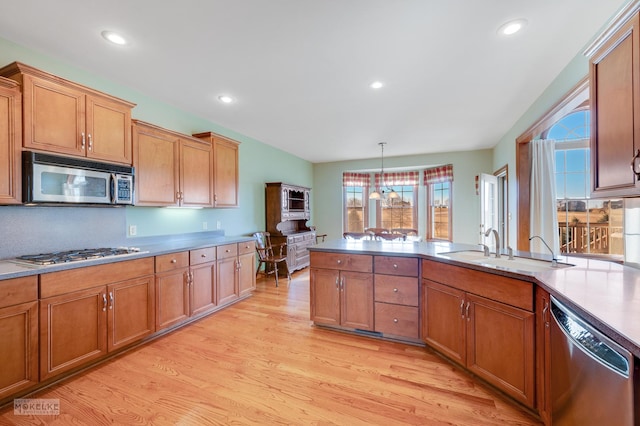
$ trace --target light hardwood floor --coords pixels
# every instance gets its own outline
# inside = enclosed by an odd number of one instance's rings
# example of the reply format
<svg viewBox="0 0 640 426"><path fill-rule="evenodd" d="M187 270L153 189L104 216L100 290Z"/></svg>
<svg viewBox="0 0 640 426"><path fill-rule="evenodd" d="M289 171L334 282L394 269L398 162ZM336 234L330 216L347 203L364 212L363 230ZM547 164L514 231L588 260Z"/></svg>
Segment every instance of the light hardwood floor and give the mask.
<svg viewBox="0 0 640 426"><path fill-rule="evenodd" d="M309 320L309 274L307 269L295 274L289 289L283 280L277 290L272 279L258 280L258 289L251 298L156 340L30 397L60 400L60 416L14 416L12 405L0 411L0 424L88 424L215 425L242 424L265 425L275 424L302 425L538 425L538 420L498 393L424 348L340 333L314 327Z"/></svg>

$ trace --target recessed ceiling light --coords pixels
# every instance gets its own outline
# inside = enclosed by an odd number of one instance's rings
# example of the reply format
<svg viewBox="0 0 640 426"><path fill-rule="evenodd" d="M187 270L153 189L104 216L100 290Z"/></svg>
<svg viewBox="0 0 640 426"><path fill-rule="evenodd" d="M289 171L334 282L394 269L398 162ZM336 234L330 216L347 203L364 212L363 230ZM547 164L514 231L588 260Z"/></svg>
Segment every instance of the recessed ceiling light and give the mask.
<svg viewBox="0 0 640 426"><path fill-rule="evenodd" d="M498 34L508 36L512 35L520 31L527 25L527 21L524 19L517 19L507 22L498 28Z"/></svg>
<svg viewBox="0 0 640 426"><path fill-rule="evenodd" d="M110 31L104 31L101 33L102 37L111 42L118 45L124 45L128 44L128 42L124 37L117 33Z"/></svg>
<svg viewBox="0 0 640 426"><path fill-rule="evenodd" d="M231 103L235 100L230 96L226 95L221 95L217 97L221 102L226 103Z"/></svg>
<svg viewBox="0 0 640 426"><path fill-rule="evenodd" d="M380 81L375 81L370 84L371 89L372 88L375 89L379 89L383 87L385 85Z"/></svg>

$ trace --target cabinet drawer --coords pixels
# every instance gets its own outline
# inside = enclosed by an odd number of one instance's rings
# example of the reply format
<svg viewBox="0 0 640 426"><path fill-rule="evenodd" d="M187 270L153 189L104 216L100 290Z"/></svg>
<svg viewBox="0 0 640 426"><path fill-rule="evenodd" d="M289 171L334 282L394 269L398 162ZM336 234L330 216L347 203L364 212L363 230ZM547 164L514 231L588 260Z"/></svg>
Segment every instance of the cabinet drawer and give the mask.
<svg viewBox="0 0 640 426"><path fill-rule="evenodd" d="M418 267L419 263L417 258L407 258L387 256L374 256L374 270L376 274L387 274L418 277Z"/></svg>
<svg viewBox="0 0 640 426"><path fill-rule="evenodd" d="M38 294L37 275L27 277L17 278L0 281L0 308L37 300L38 298Z"/></svg>
<svg viewBox="0 0 640 426"><path fill-rule="evenodd" d="M385 334L400 336L419 339L419 312L418 307L412 307L376 302L375 305L375 331L381 332Z"/></svg>
<svg viewBox="0 0 640 426"><path fill-rule="evenodd" d="M419 298L419 282L417 278L411 277L398 277L387 275L383 275L375 274L375 301L411 306L418 306Z"/></svg>
<svg viewBox="0 0 640 426"><path fill-rule="evenodd" d="M239 255L253 253L255 250L255 242L253 241L247 241L249 242L245 242L239 243L237 244L238 248L238 253Z"/></svg>
<svg viewBox="0 0 640 426"><path fill-rule="evenodd" d="M162 272L187 267L189 266L189 252L185 251L186 252L180 252L172 253L164 255L156 256L155 261L155 273Z"/></svg>
<svg viewBox="0 0 640 426"><path fill-rule="evenodd" d="M189 265L197 265L217 260L216 259L216 247L208 247L203 249L193 250L189 251Z"/></svg>
<svg viewBox="0 0 640 426"><path fill-rule="evenodd" d="M311 264L316 268L335 269L341 270L372 273L373 268L373 263L372 256L368 255L357 255L342 253L312 252L310 253Z"/></svg>
<svg viewBox="0 0 640 426"><path fill-rule="evenodd" d="M238 244L236 243L232 243L234 244L230 244L219 246L217 248L217 258L219 259L223 259L232 257L236 257L238 253Z"/></svg>

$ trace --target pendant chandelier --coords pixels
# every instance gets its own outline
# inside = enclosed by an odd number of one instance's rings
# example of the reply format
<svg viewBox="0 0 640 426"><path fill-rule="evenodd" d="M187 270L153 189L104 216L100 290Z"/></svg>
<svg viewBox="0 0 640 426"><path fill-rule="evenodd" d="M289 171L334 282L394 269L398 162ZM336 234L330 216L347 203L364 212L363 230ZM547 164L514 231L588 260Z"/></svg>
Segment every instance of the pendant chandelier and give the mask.
<svg viewBox="0 0 640 426"><path fill-rule="evenodd" d="M370 193L369 199L373 200L377 200L387 197L392 199L394 198L398 198L399 196L393 189L387 186L386 188L388 192L385 195L384 170L384 145L386 145L386 142L381 142L377 144L379 144L381 148L381 163L380 184L380 188L382 188L380 192L377 191L377 189Z"/></svg>

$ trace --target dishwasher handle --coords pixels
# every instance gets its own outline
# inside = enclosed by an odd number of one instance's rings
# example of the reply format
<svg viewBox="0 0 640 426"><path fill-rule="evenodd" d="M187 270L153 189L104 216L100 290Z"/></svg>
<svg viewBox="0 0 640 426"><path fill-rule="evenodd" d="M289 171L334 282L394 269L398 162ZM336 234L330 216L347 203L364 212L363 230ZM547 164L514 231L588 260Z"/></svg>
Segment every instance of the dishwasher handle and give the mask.
<svg viewBox="0 0 640 426"><path fill-rule="evenodd" d="M601 364L627 378L629 377L630 373L631 354L591 326L586 323L573 312L559 302L552 295L551 300L551 312L554 319L562 332L575 343L576 347L580 349L586 354Z"/></svg>

